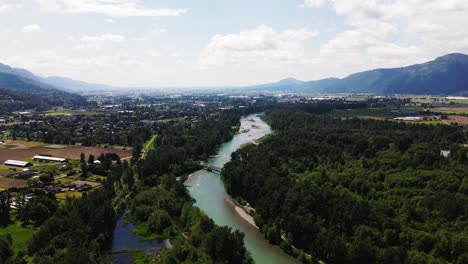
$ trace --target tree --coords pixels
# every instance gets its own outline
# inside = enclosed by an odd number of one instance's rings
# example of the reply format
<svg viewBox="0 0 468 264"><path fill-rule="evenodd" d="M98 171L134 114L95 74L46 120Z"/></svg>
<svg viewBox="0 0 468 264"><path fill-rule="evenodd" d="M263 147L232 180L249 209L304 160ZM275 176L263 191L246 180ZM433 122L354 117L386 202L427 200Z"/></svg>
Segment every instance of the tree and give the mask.
<svg viewBox="0 0 468 264"><path fill-rule="evenodd" d="M4 192L0 193L0 225L8 225L10 222L10 194L7 190L7 192Z"/></svg>
<svg viewBox="0 0 468 264"><path fill-rule="evenodd" d="M12 238L10 234L0 234L0 263L6 263L7 260L13 255L12 244Z"/></svg>
<svg viewBox="0 0 468 264"><path fill-rule="evenodd" d="M81 175L82 178L87 178L88 176L88 165L86 163L82 163L80 164L81 172L82 172Z"/></svg>

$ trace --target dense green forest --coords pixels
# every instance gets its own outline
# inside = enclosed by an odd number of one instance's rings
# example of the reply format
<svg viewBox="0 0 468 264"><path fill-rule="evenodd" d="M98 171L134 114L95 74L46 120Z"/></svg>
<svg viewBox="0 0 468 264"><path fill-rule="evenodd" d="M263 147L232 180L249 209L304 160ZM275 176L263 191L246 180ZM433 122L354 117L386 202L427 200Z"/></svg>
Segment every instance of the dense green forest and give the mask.
<svg viewBox="0 0 468 264"><path fill-rule="evenodd" d="M250 145L233 153L231 162L226 165L222 173L228 192L234 197L242 197L256 208L255 220L267 239L290 253L304 252L313 256L303 261L337 263L468 263L468 164L466 143L467 135L463 129L453 126L414 125L390 121L381 121L352 118L336 118L289 110L272 110L267 112L267 119L276 133L257 146ZM450 155L446 157L441 156L441 149L450 149Z"/></svg>
<svg viewBox="0 0 468 264"><path fill-rule="evenodd" d="M238 231L234 231L227 227L219 227L199 209L193 206L193 201L182 182L176 180L176 176L195 171L200 168L197 161L206 159L222 143L232 137L237 128L240 114L235 112L224 112L193 124L182 123L162 125L157 132L159 136L155 143L155 148L147 153L145 157L138 160L136 167L138 178L130 192L128 219L140 226L144 231L142 235L147 236L155 235L159 237L172 238L173 248L163 251L160 256L160 263L252 263L252 259L244 247L244 235ZM188 238L183 238L180 233L188 234ZM121 177L134 178L127 175Z"/></svg>

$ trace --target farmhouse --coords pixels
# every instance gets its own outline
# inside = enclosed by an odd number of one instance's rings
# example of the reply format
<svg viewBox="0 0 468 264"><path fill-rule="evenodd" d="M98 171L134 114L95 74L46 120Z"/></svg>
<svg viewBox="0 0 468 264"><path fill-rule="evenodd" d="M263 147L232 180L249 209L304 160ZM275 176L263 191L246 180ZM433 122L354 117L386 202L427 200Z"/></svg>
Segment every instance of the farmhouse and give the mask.
<svg viewBox="0 0 468 264"><path fill-rule="evenodd" d="M6 166L23 167L28 167L32 166L32 164L28 162L21 161L15 160L8 160L4 162L5 167Z"/></svg>
<svg viewBox="0 0 468 264"><path fill-rule="evenodd" d="M63 158L50 157L46 156L37 155L33 157L33 160L36 161L44 161L61 162L65 162L68 160Z"/></svg>
<svg viewBox="0 0 468 264"><path fill-rule="evenodd" d="M24 179L28 179L36 175L37 175L37 173L32 171L26 170L28 171L24 171L17 175L17 178Z"/></svg>

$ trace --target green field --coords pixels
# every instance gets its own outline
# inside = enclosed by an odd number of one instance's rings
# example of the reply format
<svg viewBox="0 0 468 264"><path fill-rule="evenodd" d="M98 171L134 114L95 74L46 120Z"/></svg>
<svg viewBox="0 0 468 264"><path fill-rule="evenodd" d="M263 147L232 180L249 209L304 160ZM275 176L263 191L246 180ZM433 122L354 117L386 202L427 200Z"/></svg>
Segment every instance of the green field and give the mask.
<svg viewBox="0 0 468 264"><path fill-rule="evenodd" d="M23 227L20 226L20 223L15 223L5 227L0 227L0 234L5 234L7 233L11 235L13 239L13 249L15 254L18 254L18 252L27 250L27 243L32 236L36 230L31 228Z"/></svg>
<svg viewBox="0 0 468 264"><path fill-rule="evenodd" d="M153 150L154 148L154 142L156 139L158 135L156 134L154 135L153 135L151 139L147 141L144 145L144 149L147 150Z"/></svg>
<svg viewBox="0 0 468 264"><path fill-rule="evenodd" d="M107 113L103 111L90 111L72 110L60 108L59 108L55 111L56 110L51 110L43 112L40 112L40 114L43 114L47 116L54 116L73 115L101 115Z"/></svg>

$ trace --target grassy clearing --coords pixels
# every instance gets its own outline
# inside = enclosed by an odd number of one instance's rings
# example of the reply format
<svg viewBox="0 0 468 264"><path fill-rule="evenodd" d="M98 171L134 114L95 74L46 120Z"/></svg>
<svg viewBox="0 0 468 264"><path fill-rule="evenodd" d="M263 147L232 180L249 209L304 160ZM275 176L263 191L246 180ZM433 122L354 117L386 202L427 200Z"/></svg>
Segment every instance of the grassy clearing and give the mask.
<svg viewBox="0 0 468 264"><path fill-rule="evenodd" d="M443 121L439 120L429 120L425 121L401 121L404 122L412 124L418 124L435 125L445 125L445 123Z"/></svg>
<svg viewBox="0 0 468 264"><path fill-rule="evenodd" d="M48 116L54 116L73 115L89 115L87 116L96 115L102 115L106 113L103 111L91 111L75 110L71 110L60 108L56 110L58 111L51 110L44 112L40 113Z"/></svg>
<svg viewBox="0 0 468 264"><path fill-rule="evenodd" d="M153 150L154 148L154 142L158 136L156 133L155 135L153 135L151 139L147 142L144 145L144 149L149 150Z"/></svg>
<svg viewBox="0 0 468 264"><path fill-rule="evenodd" d="M34 148L41 147L45 145L43 142L34 141L18 140L8 140L5 142L9 145L19 146L23 146L29 148Z"/></svg>
<svg viewBox="0 0 468 264"><path fill-rule="evenodd" d="M367 101L368 97L369 96L354 96L352 97L348 97L347 96L346 101L355 102L363 102Z"/></svg>
<svg viewBox="0 0 468 264"><path fill-rule="evenodd" d="M80 198L82 197L82 193L78 192L67 192L65 193L60 193L56 194L56 198L60 200L65 200L68 198L66 197L75 198Z"/></svg>
<svg viewBox="0 0 468 264"><path fill-rule="evenodd" d="M27 250L27 243L32 236L35 232L37 230L30 228L26 227L22 227L19 222L18 222L5 227L0 227L0 234L5 234L7 233L11 235L13 239L13 249L15 254L18 254L18 252Z"/></svg>
<svg viewBox="0 0 468 264"><path fill-rule="evenodd" d="M434 112L439 113L450 115L458 115L463 114L468 115L468 111L464 110L459 110L451 109L449 110L434 110Z"/></svg>

